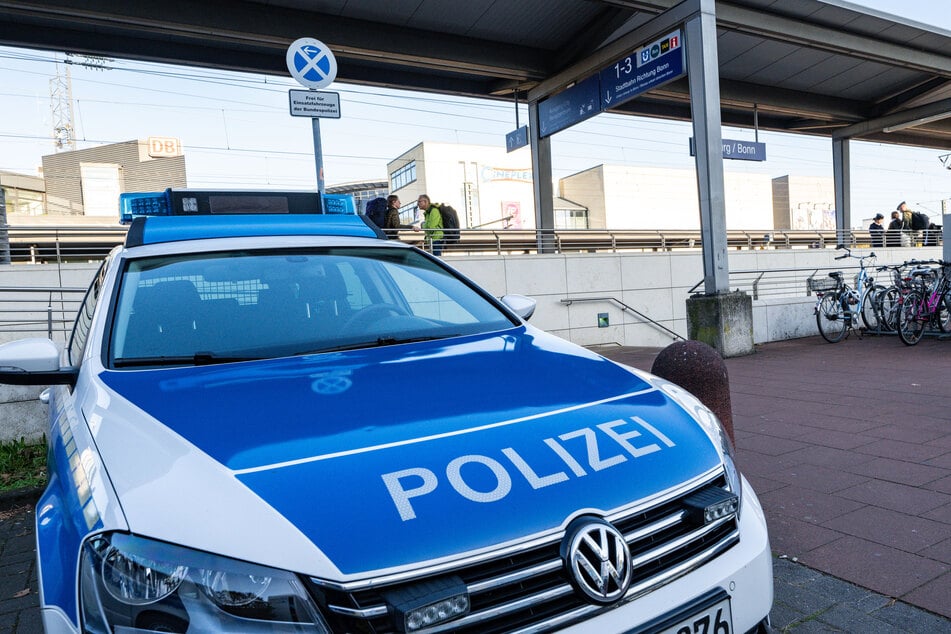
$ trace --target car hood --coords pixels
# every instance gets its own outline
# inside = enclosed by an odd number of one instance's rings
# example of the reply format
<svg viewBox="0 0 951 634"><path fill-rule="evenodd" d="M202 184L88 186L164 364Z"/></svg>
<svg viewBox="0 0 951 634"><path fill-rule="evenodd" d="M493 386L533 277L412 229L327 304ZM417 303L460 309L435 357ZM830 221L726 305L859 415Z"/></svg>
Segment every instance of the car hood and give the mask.
<svg viewBox="0 0 951 634"><path fill-rule="evenodd" d="M131 371L105 371L99 376L107 389L147 414L188 446L210 458L207 463L228 474L227 486L245 487L299 531L346 577L378 573L470 554L557 531L581 512L605 513L665 491L717 466L721 457L704 431L670 395L631 370L553 336L523 326L501 334L226 365ZM132 459L105 464L122 500L124 479L141 480ZM180 491L157 488L153 480L149 496L169 496L154 503L181 504ZM189 508L176 511L177 521L189 521Z"/></svg>

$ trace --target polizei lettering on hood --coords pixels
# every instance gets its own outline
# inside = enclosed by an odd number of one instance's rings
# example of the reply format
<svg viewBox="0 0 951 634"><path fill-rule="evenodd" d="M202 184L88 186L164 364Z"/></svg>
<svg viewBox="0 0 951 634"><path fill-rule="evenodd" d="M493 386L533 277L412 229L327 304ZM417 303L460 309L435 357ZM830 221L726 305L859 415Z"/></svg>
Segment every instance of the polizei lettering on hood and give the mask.
<svg viewBox="0 0 951 634"><path fill-rule="evenodd" d="M632 417L627 420L617 420L560 434L555 438L546 438L542 441L565 464L565 469L541 475L512 447L502 448L498 457L475 454L463 455L451 460L445 467L445 480L456 493L472 502L487 503L503 500L511 490L513 477L522 477L535 490L565 482L572 478L586 477L590 472L601 471L640 457L660 451L665 447L674 447L675 443L654 427L639 417ZM403 522L417 518L411 499L430 494L443 484L433 470L421 466L383 474L382 479ZM463 466L476 465L487 471L495 485L491 488L482 491L471 485L463 475Z"/></svg>

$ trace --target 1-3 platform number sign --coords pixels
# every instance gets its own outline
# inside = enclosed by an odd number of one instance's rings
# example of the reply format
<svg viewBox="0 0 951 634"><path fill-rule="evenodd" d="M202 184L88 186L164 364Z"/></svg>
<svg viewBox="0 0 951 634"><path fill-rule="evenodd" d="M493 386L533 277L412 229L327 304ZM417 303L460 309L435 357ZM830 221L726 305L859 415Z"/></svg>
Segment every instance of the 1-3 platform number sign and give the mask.
<svg viewBox="0 0 951 634"><path fill-rule="evenodd" d="M286 58L287 66L290 73L300 84L308 88L315 89L323 88L333 82L337 73L337 62L329 47L315 38L299 38L288 47Z"/></svg>

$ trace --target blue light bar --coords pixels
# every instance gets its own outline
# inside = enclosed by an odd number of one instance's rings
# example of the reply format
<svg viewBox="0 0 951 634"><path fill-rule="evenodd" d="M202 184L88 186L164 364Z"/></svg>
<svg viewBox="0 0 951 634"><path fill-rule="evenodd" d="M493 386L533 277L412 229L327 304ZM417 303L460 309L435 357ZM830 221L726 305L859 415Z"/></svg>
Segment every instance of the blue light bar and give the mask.
<svg viewBox="0 0 951 634"><path fill-rule="evenodd" d="M171 215L170 189L163 192L135 193L122 193L119 198L120 212L120 223L125 224L130 224L135 216L167 216Z"/></svg>
<svg viewBox="0 0 951 634"><path fill-rule="evenodd" d="M356 215L356 209L354 199L352 195L344 194L325 194L323 197L324 206L323 204L324 213L329 214L333 214Z"/></svg>
<svg viewBox="0 0 951 634"><path fill-rule="evenodd" d="M136 217L173 216L196 216L258 214L312 214L357 215L353 196L346 194L331 194L320 197L316 192L296 191L205 190L181 189L168 189L163 192L120 193L120 222L128 224Z"/></svg>

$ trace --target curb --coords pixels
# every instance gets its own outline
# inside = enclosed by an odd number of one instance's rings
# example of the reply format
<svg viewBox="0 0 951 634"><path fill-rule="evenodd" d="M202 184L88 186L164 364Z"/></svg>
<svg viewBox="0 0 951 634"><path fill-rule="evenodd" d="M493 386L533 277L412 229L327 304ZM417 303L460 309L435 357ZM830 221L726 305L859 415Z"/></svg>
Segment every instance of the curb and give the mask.
<svg viewBox="0 0 951 634"><path fill-rule="evenodd" d="M16 489L5 491L0 491L0 511L9 509L26 504L35 505L44 491L45 487L28 487L24 488Z"/></svg>

